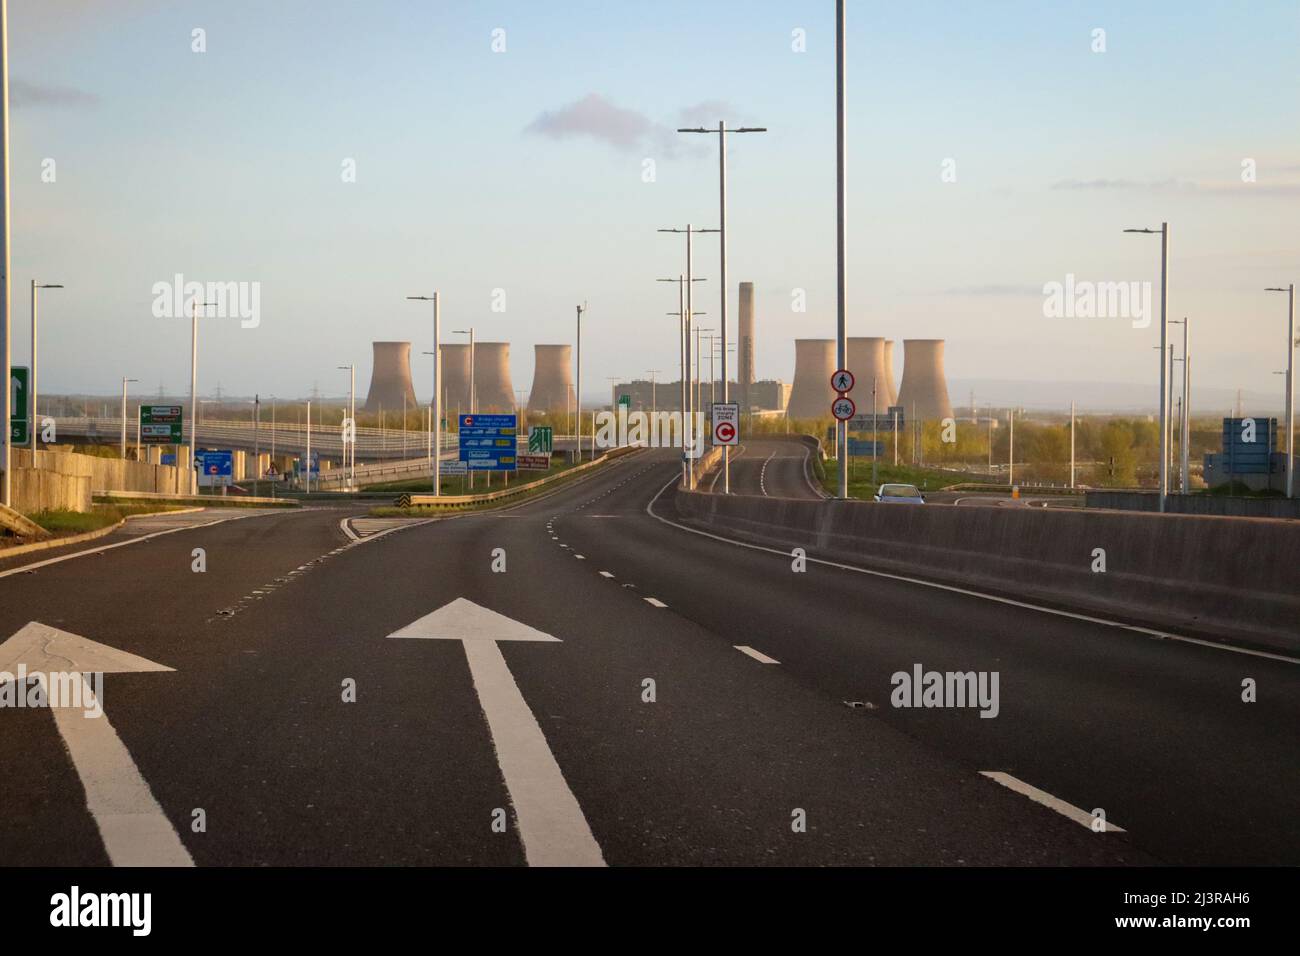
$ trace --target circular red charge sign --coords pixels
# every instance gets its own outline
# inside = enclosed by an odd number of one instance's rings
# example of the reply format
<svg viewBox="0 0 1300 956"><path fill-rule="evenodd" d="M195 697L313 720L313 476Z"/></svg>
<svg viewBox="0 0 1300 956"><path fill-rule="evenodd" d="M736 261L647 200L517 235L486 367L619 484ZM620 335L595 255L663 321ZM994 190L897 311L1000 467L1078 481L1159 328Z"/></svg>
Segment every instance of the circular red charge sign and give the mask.
<svg viewBox="0 0 1300 956"><path fill-rule="evenodd" d="M722 442L730 442L735 436L735 426L729 422L720 422L715 431L717 439Z"/></svg>

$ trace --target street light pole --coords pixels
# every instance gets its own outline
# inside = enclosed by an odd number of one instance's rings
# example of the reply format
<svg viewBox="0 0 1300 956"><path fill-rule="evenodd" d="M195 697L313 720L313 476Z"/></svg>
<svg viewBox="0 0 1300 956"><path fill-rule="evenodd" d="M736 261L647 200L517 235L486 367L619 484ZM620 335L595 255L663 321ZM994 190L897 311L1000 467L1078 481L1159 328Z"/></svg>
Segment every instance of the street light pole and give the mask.
<svg viewBox="0 0 1300 956"><path fill-rule="evenodd" d="M576 315L575 340L576 348L576 378L574 390L575 400L575 435L577 452L575 463L581 465L582 457L582 437L581 368L581 319L587 305L575 305Z"/></svg>
<svg viewBox="0 0 1300 956"><path fill-rule="evenodd" d="M688 390L687 339L685 297L685 275L680 275L676 278L662 278L655 281L662 282L677 282L679 289L679 311L667 315L676 315L679 319L680 384L680 412L682 424L682 435L685 436L688 411ZM683 488L687 486L689 474L688 460L683 454L682 469ZM693 278L691 282L703 282L704 278Z"/></svg>
<svg viewBox="0 0 1300 956"><path fill-rule="evenodd" d="M1294 457L1294 357L1296 345L1295 324L1295 303L1294 298L1295 286L1292 282L1285 289L1278 287L1270 288L1265 291L1287 292L1288 299L1287 354L1285 400L1286 406L1285 411L1286 497L1293 497L1294 491L1293 471Z"/></svg>
<svg viewBox="0 0 1300 956"><path fill-rule="evenodd" d="M468 398L469 404L468 414L472 415L476 414L475 351L475 328L472 326L467 329L461 330L454 330L454 334L466 334L469 338L469 361L470 367L469 394ZM467 459L467 481L472 489L474 482L473 470L469 467ZM458 448L460 439L458 430ZM490 488L490 470L488 480Z"/></svg>
<svg viewBox="0 0 1300 956"><path fill-rule="evenodd" d="M126 423L127 401L127 387L128 383L134 383L139 380L123 377L122 380L121 403L121 422L120 455L121 459L125 461L126 455L126 444L127 428Z"/></svg>
<svg viewBox="0 0 1300 956"><path fill-rule="evenodd" d="M718 134L719 143L720 251L720 319L722 350L723 401L727 403L729 394L727 360L728 289L726 227L727 197L727 169L726 136L728 132L743 133L766 132L766 128L752 127L742 127L728 130L723 121L719 120L716 130L702 127L677 129L679 133ZM729 446L723 446L723 494L729 494Z"/></svg>
<svg viewBox="0 0 1300 956"><path fill-rule="evenodd" d="M684 233L686 237L687 268L684 286L685 290L684 331L686 353L686 366L688 375L692 366L691 342L690 338L693 321L693 271L692 240L693 234L704 233L717 233L717 229L695 229L690 223L684 229L672 228L657 230L662 233ZM694 433L694 417L696 397L693 389L687 388L687 396L691 407L689 416L684 416L683 435L689 437L688 446L684 451L687 457L688 488L693 489L695 485L695 471L693 455L696 451L695 444L698 439ZM684 444L688 441L684 436Z"/></svg>
<svg viewBox="0 0 1300 956"><path fill-rule="evenodd" d="M344 459L344 464L349 467L349 490L355 490L355 448L357 433L357 426L355 418L355 364L337 366L339 370L348 370L350 374L350 384L348 414L348 425L342 430ZM352 435L349 440L349 429Z"/></svg>
<svg viewBox="0 0 1300 956"><path fill-rule="evenodd" d="M441 414L441 366L440 343L440 311L439 294L436 290L431 296L407 296L409 300L433 302L433 397L431 402L432 468L433 496L440 496Z"/></svg>
<svg viewBox="0 0 1300 956"><path fill-rule="evenodd" d="M0 484L0 505L11 506L12 396L12 347L10 323L11 306L11 249L8 50L7 0L0 0L0 221L0 286L0 350L3 375L0 404L0 470L3 474Z"/></svg>
<svg viewBox="0 0 1300 956"><path fill-rule="evenodd" d="M197 352L198 312L199 308L205 308L212 304L205 302L199 303L197 296L192 302L191 378L190 410L191 424L191 443L187 450L187 465L191 480L191 494L198 494L197 477L194 464L194 456L197 449L198 404L197 397Z"/></svg>
<svg viewBox="0 0 1300 956"><path fill-rule="evenodd" d="M1168 477L1169 433L1168 428L1169 402L1166 359L1168 344L1167 300L1168 252L1169 229L1167 222L1162 222L1160 229L1124 229L1125 233L1157 234L1161 235L1161 280L1160 349L1160 429L1159 512L1165 512L1168 490Z"/></svg>
<svg viewBox="0 0 1300 956"><path fill-rule="evenodd" d="M38 419L37 405L38 391L38 289L60 289L64 287L59 284L38 284L34 278L31 282L31 344L30 397L31 408L30 423L30 446L34 454L37 448L37 439L36 435ZM33 457L33 468L36 461Z"/></svg>
<svg viewBox="0 0 1300 956"><path fill-rule="evenodd" d="M652 423L657 413L657 403L656 376L660 370L652 369L647 371L651 378L652 392Z"/></svg>
<svg viewBox="0 0 1300 956"><path fill-rule="evenodd" d="M845 369L847 357L845 313L846 279L845 246L846 217L845 200L845 0L836 0L836 155L837 213L837 368ZM848 496L847 445L847 422L836 420L837 452L839 479L838 497L845 500Z"/></svg>

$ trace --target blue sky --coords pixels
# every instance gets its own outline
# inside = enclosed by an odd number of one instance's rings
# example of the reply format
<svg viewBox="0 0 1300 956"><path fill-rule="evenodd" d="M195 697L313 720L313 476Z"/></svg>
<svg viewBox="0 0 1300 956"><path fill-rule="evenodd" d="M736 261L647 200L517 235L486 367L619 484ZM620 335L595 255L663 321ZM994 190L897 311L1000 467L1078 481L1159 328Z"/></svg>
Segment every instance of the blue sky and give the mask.
<svg viewBox="0 0 1300 956"><path fill-rule="evenodd" d="M42 390L112 391L122 374L178 392L188 384L188 320L153 318L151 285L172 278L261 282L261 326L215 319L203 324L200 390L289 395L346 388L336 365L356 361L364 390L372 339L407 339L429 349L428 311L403 297L441 289L445 329L475 325L479 339L512 341L515 388L530 384L533 343L571 341L574 303L591 303L584 344L585 381L676 369L675 290L652 280L683 271L683 244L657 227L717 224L715 140L674 134L674 126L721 120L765 124L772 132L730 141L730 273L734 282L755 282L759 309L758 373L790 380L794 338L834 334L834 2L502 3L262 0L10 0L15 362L26 360L29 278L68 285L42 298ZM1285 302L1260 290L1300 279L1300 73L1295 69L1300 5L1290 3L849 2L849 334L945 338L951 378L1148 382L1154 373L1156 329L1136 330L1125 320L1045 319L1041 286L1070 274L1100 282L1157 278L1158 240L1121 235L1121 228L1172 223L1170 317L1192 316L1195 373L1201 386L1280 392ZM716 278L716 239L699 239L696 272ZM717 286L704 282L697 307L717 317ZM193 28L206 30L207 53L191 52ZM40 181L44 158L57 161L57 182ZM1257 162L1257 183L1241 182L1242 160ZM1106 53L1091 52L1093 29L1106 30ZM806 290L807 312L791 311L794 289ZM492 312L493 289L506 290L506 312ZM341 164L356 160L357 182L342 182ZM944 160L955 160L956 182L940 180ZM792 50L793 30L806 31L806 53ZM491 50L495 28L505 29L505 53ZM427 360L416 359L417 389L428 380ZM655 181L643 182L644 160L655 161Z"/></svg>

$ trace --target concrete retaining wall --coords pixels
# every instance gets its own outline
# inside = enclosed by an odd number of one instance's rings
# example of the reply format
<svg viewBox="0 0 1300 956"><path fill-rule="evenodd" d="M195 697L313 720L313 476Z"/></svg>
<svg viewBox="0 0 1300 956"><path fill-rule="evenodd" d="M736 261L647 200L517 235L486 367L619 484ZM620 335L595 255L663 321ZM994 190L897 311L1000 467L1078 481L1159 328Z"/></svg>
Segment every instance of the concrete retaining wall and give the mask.
<svg viewBox="0 0 1300 956"><path fill-rule="evenodd" d="M1199 495L1167 495L1166 500L1166 513L1285 519L1300 519L1300 499L1239 497ZM1088 491L1085 496L1085 507L1136 511L1159 512L1158 493L1148 492Z"/></svg>
<svg viewBox="0 0 1300 956"><path fill-rule="evenodd" d="M36 452L35 469L62 475L89 478L92 491L134 491L160 493L188 492L188 475L176 467L114 458L104 458L65 451L44 450ZM32 467L32 452L28 449L14 449L16 468Z"/></svg>
<svg viewBox="0 0 1300 956"><path fill-rule="evenodd" d="M28 515L43 511L60 510L86 512L91 509L91 480L86 476L65 475L36 469L15 468L11 486L11 497L15 510Z"/></svg>
<svg viewBox="0 0 1300 956"><path fill-rule="evenodd" d="M101 491L132 491L171 494L177 491L179 483L188 479L174 467L90 456L66 451L36 451L34 468L31 449L13 448L14 471L12 493L15 510L28 514L44 510L90 511L93 493ZM188 484L179 489L188 493Z"/></svg>
<svg viewBox="0 0 1300 956"><path fill-rule="evenodd" d="M1300 650L1300 525L1293 522L1159 514L876 504L871 502L813 501L675 492L672 500L679 515L689 524L781 548L804 547L810 556L845 560L862 566L966 586L1045 604L1114 616L1124 620L1210 638L1226 638L1276 650ZM1096 548L1105 549L1106 573L1092 572Z"/></svg>

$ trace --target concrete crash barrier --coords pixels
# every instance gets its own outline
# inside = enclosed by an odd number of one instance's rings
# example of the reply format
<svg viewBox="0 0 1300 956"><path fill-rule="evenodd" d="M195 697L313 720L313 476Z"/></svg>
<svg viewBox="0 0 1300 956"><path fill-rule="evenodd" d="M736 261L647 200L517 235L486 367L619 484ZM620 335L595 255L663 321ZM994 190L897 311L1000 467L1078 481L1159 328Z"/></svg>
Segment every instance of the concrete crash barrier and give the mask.
<svg viewBox="0 0 1300 956"><path fill-rule="evenodd" d="M1283 653L1300 650L1300 523L1277 520L1252 520L1184 515L1028 509L890 505L856 501L814 501L677 492L671 502L684 523L756 543L807 550L808 555L946 583L1210 639L1229 640Z"/></svg>
<svg viewBox="0 0 1300 956"><path fill-rule="evenodd" d="M1300 519L1300 498L1193 495L1166 495L1166 513L1228 516L1235 517ZM1119 491L1088 491L1085 495L1085 508L1159 512L1159 495L1153 492Z"/></svg>

